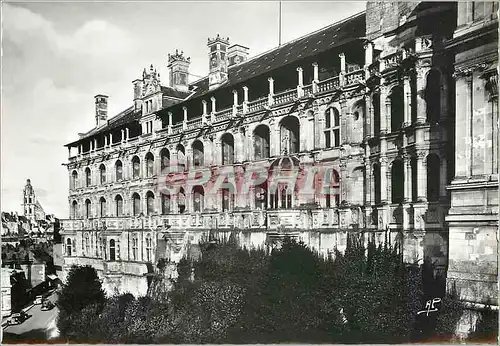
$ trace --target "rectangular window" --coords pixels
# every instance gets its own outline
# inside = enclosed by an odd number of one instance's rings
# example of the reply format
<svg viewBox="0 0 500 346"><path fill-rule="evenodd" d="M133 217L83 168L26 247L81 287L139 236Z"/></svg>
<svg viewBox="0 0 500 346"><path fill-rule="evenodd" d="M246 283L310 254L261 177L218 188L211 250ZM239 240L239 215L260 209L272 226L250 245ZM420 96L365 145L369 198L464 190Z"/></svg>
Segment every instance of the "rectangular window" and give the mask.
<svg viewBox="0 0 500 346"><path fill-rule="evenodd" d="M137 238L133 238L132 253L133 260L137 260L138 250L138 240Z"/></svg>
<svg viewBox="0 0 500 346"><path fill-rule="evenodd" d="M473 19L474 21L484 19L485 15L485 6L486 2L474 2L472 3L473 11Z"/></svg>
<svg viewBox="0 0 500 346"><path fill-rule="evenodd" d="M325 146L326 148L330 148L331 146L331 133L330 131L326 131L324 132L325 140Z"/></svg>

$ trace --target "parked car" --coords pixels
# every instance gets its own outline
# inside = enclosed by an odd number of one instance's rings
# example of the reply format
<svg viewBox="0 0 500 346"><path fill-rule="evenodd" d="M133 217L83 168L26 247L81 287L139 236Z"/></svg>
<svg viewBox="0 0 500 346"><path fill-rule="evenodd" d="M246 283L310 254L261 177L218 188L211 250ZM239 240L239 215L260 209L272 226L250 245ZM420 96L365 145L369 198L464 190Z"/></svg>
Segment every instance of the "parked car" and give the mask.
<svg viewBox="0 0 500 346"><path fill-rule="evenodd" d="M42 302L41 310L50 310L55 307L54 306L54 305L50 300L46 299Z"/></svg>
<svg viewBox="0 0 500 346"><path fill-rule="evenodd" d="M11 318L12 324L20 324L24 322L28 317L27 314L23 311L18 312L20 313L14 313Z"/></svg>
<svg viewBox="0 0 500 346"><path fill-rule="evenodd" d="M43 295L37 295L34 301L34 305L35 304L37 305L42 304L43 298L44 298Z"/></svg>

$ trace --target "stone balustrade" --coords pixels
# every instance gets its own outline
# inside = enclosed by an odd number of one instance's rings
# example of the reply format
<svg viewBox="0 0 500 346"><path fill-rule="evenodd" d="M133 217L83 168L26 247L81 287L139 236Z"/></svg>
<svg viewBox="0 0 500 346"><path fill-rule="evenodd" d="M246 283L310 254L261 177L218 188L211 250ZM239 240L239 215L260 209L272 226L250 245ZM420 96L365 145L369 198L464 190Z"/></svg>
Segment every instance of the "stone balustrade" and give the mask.
<svg viewBox="0 0 500 346"><path fill-rule="evenodd" d="M318 85L318 92L320 92L320 93L332 90L339 88L340 85L339 78L340 77L336 76L319 82Z"/></svg>

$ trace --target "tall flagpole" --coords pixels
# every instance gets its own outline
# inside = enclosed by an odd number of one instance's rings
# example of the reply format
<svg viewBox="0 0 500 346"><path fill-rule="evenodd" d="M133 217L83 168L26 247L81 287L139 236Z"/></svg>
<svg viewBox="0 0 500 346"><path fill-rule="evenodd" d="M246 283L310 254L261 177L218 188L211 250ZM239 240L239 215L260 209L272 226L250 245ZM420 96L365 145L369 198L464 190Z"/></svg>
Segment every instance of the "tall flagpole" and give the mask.
<svg viewBox="0 0 500 346"><path fill-rule="evenodd" d="M282 18L282 3L283 2L279 1L279 46L281 46L281 30L282 22L281 24Z"/></svg>

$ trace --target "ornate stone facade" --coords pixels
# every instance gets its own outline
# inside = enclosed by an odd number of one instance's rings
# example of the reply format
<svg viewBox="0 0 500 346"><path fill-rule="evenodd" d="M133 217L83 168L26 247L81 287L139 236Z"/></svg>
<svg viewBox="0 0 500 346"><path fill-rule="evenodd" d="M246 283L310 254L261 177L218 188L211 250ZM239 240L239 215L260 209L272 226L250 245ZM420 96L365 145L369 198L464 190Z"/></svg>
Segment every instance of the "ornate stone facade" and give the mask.
<svg viewBox="0 0 500 346"><path fill-rule="evenodd" d="M209 40L215 61L210 73L218 76L213 81L205 78L190 85L184 97L175 103L159 102L170 97L171 88L162 87L142 94L133 101L137 104L109 121L107 126L90 132L68 146L71 155L67 165L70 177L70 219L64 221L65 264L91 264L97 268L109 292L115 289L141 294L147 291L147 278L155 269L160 257L175 264L200 239L211 231L237 233L244 246L264 246L285 235L296 237L323 255L331 254L334 248L345 249L347 231L363 231L380 240L386 235L403 248L405 261L412 263L432 262L437 270L444 271L447 265L449 233L445 218L450 206L449 186L456 170L454 151L461 152L455 128L455 101L453 72L454 51L446 47L453 39L458 6L452 3L426 4L395 3L379 8L368 2L367 11L259 56L227 68L223 46L229 46L229 39ZM206 193L206 186L192 186L172 195L163 193L161 187L165 182L164 168L178 166L186 174L205 167L213 182L228 167L243 176L254 168L328 166L330 175L313 176L324 184L328 180L330 193L301 194L288 183L252 186L247 194L232 194L223 189L216 195ZM150 108L142 106L154 96L156 100ZM428 25L440 19L441 26Z"/></svg>

